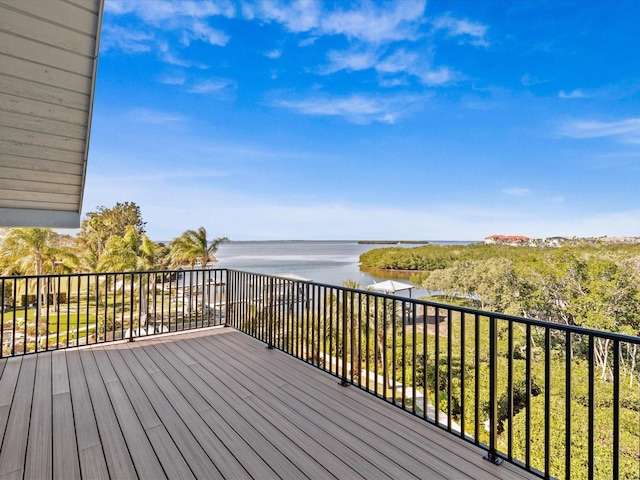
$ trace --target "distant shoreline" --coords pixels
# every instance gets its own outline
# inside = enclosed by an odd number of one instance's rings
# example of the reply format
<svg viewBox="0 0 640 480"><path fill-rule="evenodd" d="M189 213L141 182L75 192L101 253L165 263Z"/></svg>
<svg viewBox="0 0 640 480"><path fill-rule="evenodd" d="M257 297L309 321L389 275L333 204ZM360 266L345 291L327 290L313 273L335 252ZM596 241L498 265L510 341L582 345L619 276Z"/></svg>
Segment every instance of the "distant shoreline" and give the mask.
<svg viewBox="0 0 640 480"><path fill-rule="evenodd" d="M408 244L423 245L430 244L430 241L422 240L360 240L356 242L359 244L389 245L398 244Z"/></svg>

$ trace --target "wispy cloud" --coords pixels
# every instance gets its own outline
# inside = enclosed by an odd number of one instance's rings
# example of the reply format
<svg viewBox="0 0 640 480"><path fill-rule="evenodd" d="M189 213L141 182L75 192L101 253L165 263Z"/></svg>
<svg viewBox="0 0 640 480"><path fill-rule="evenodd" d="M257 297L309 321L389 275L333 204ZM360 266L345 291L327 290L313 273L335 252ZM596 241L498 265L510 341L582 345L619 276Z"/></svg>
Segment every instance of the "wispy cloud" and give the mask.
<svg viewBox="0 0 640 480"><path fill-rule="evenodd" d="M567 91L562 90L558 93L558 97L562 99L569 99L584 98L587 96L584 91L580 89L576 89L571 91L565 92Z"/></svg>
<svg viewBox="0 0 640 480"><path fill-rule="evenodd" d="M356 8L348 11L344 10L336 10L323 16L319 29L326 34L343 35L349 38L354 38L368 43L379 44L385 42L412 39L416 37L418 26L422 23L426 1L400 1L377 6L369 2L360 4L360 8Z"/></svg>
<svg viewBox="0 0 640 480"><path fill-rule="evenodd" d="M268 0L263 0L253 4L245 3L242 8L242 13L244 17L251 20L257 18L264 21L280 23L291 32L307 32L317 27L321 14L322 5L319 0L272 1Z"/></svg>
<svg viewBox="0 0 640 480"><path fill-rule="evenodd" d="M622 120L609 122L604 122L592 120L578 120L567 122L561 125L558 131L558 136L581 139L609 137L616 137L621 141L625 143L640 144L640 118L630 118Z"/></svg>
<svg viewBox="0 0 640 480"><path fill-rule="evenodd" d="M212 28L205 23L199 20L195 20L191 25L191 28L184 31L181 40L183 45L187 46L194 40L200 40L209 44L219 46L225 46L229 40L230 37L224 33L216 29Z"/></svg>
<svg viewBox="0 0 640 480"><path fill-rule="evenodd" d="M526 196L530 194L530 189L528 188L516 187L510 187L502 190L502 194L503 193L510 196L514 196L521 197Z"/></svg>
<svg viewBox="0 0 640 480"><path fill-rule="evenodd" d="M164 62L177 67L189 67L193 66L192 62L183 59L176 55L176 54L171 48L168 42L164 41L159 41L157 44L157 52L158 58Z"/></svg>
<svg viewBox="0 0 640 480"><path fill-rule="evenodd" d="M542 79L530 73L527 73L521 76L521 84L526 87L547 83L548 81L549 80Z"/></svg>
<svg viewBox="0 0 640 480"><path fill-rule="evenodd" d="M183 85L186 83L187 79L185 75L181 73L175 73L173 74L167 74L159 77L158 80L161 83L168 85Z"/></svg>
<svg viewBox="0 0 640 480"><path fill-rule="evenodd" d="M406 83L406 76L412 77L427 86L441 85L453 81L457 75L448 67L442 66L434 69L425 55L402 48L381 53L371 48L357 48L346 51L330 51L327 56L330 63L319 71L323 74L329 74L344 70L358 71L372 69L381 74L380 81L380 86L389 86L402 85ZM397 74L401 77L400 82L392 81Z"/></svg>
<svg viewBox="0 0 640 480"><path fill-rule="evenodd" d="M274 49L264 53L264 55L268 58L273 59L277 59L281 57L283 52L282 51L281 49Z"/></svg>
<svg viewBox="0 0 640 480"><path fill-rule="evenodd" d="M378 6L370 2L339 4L355 8L345 9L323 10L325 4L317 0L298 0L293 2L287 1L261 1L254 5L243 5L242 12L246 19L258 18L264 21L280 23L291 32L308 32L314 35L341 35L368 43L379 44L385 42L402 40L415 37L417 26L422 22L425 5L425 0L393 2Z"/></svg>
<svg viewBox="0 0 640 480"><path fill-rule="evenodd" d="M141 108L133 109L126 113L126 116L138 122L153 124L164 124L182 122L186 120L184 116L177 114L157 111Z"/></svg>
<svg viewBox="0 0 640 480"><path fill-rule="evenodd" d="M488 47L490 44L486 38L488 27L480 23L471 21L467 19L457 19L451 16L451 14L447 14L432 20L433 27L437 30L443 30L448 37L457 39L459 43L466 43L480 47Z"/></svg>
<svg viewBox="0 0 640 480"><path fill-rule="evenodd" d="M188 91L191 93L202 94L219 94L224 92L228 92L236 89L236 83L229 79L206 79L198 82L191 86Z"/></svg>
<svg viewBox="0 0 640 480"><path fill-rule="evenodd" d="M160 59L170 64L182 66L191 66L189 62L180 59L177 55L166 48L171 35L178 36L179 42L186 47L193 41L201 41L212 45L225 46L230 38L223 32L210 26L207 22L211 17L221 16L231 18L235 16L235 5L228 1L173 1L163 0L149 1L127 0L106 0L105 7L106 14L101 42L102 50L119 49L127 53L136 53L156 51ZM153 29L153 35L139 30L133 30L118 23L131 16L136 17L144 22L146 29Z"/></svg>
<svg viewBox="0 0 640 480"><path fill-rule="evenodd" d="M275 106L292 110L304 115L327 116L337 116L342 117L353 123L366 124L374 122L388 123L392 124L426 101L428 97L424 96L410 96L406 95L390 96L376 96L354 95L343 97L324 95L320 95L298 100L280 99L273 102Z"/></svg>
<svg viewBox="0 0 640 480"><path fill-rule="evenodd" d="M134 54L147 52L152 50L154 44L155 36L151 33L138 30L134 30L117 25L105 24L102 29L102 36L100 45L100 49L104 52L113 49L120 50L129 54Z"/></svg>
<svg viewBox="0 0 640 480"><path fill-rule="evenodd" d="M373 49L353 49L346 51L330 51L326 54L330 63L319 71L324 74L330 74L338 71L345 70L359 71L374 68L378 62L379 56Z"/></svg>
<svg viewBox="0 0 640 480"><path fill-rule="evenodd" d="M148 1L130 0L106 0L104 8L106 13L118 15L123 15L133 13L140 17L144 21L149 23L158 24L168 21L175 21L177 17L204 18L215 16L223 16L229 18L234 18L236 11L235 7L232 2L227 0L207 1L189 1L185 0L181 1L161 0Z"/></svg>

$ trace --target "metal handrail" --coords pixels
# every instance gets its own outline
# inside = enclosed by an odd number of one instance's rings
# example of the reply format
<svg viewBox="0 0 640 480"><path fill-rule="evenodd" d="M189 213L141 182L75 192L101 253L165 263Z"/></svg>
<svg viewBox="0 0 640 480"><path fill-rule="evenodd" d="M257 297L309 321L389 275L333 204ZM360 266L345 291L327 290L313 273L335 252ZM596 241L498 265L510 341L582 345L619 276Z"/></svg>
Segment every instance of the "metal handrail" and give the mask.
<svg viewBox="0 0 640 480"><path fill-rule="evenodd" d="M440 303L306 281L231 270L227 271L228 324L265 342L269 348L278 348L337 377L341 384L356 386L486 450L485 458L496 463L507 461L544 478L634 478L640 471L640 445L621 445L620 419L635 418L636 428L640 409L640 337L636 337ZM587 435L587 449L581 449L581 435Z"/></svg>
<svg viewBox="0 0 640 480"><path fill-rule="evenodd" d="M181 269L169 271L137 271L0 277L0 313L2 320L0 327L0 357L14 356L73 347L147 336L224 324L226 310L225 269Z"/></svg>
<svg viewBox="0 0 640 480"><path fill-rule="evenodd" d="M543 478L634 478L640 471L640 439L623 430L621 425L637 425L640 412L640 337L636 337L434 302L289 278L224 269L171 270L0 277L0 333L1 357L6 357L142 337L219 325L229 325L337 377L341 384L360 388L486 451L485 459L498 463L505 460Z"/></svg>

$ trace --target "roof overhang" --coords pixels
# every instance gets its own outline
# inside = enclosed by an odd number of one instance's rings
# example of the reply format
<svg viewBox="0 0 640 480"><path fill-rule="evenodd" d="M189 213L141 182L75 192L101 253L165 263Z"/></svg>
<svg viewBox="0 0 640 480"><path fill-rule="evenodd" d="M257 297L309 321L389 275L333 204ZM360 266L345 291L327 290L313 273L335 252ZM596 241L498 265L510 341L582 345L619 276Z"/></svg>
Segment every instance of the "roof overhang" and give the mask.
<svg viewBox="0 0 640 480"><path fill-rule="evenodd" d="M73 228L79 227L85 181L103 7L103 0L50 0L44 1L0 0L0 226L31 226Z"/></svg>

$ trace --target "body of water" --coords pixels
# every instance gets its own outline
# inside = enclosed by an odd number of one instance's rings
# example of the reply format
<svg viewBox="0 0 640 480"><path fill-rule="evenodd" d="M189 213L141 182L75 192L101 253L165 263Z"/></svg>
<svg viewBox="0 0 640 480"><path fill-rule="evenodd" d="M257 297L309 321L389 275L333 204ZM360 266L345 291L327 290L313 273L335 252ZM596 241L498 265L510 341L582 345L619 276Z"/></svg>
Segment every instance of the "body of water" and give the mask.
<svg viewBox="0 0 640 480"><path fill-rule="evenodd" d="M295 274L316 282L334 285L341 285L347 280L357 280L363 288L373 283L386 280L390 278L409 283L409 276L394 274L387 276L360 271L359 255L374 248L395 247L409 248L419 246L415 244L384 245L380 244L360 244L354 241L232 241L221 245L216 255L217 260L216 267L234 269L257 273L277 275ZM428 291L414 288L410 295L414 298L427 295ZM471 242L431 242L438 244L467 244ZM407 297L409 292L403 291L396 294Z"/></svg>

